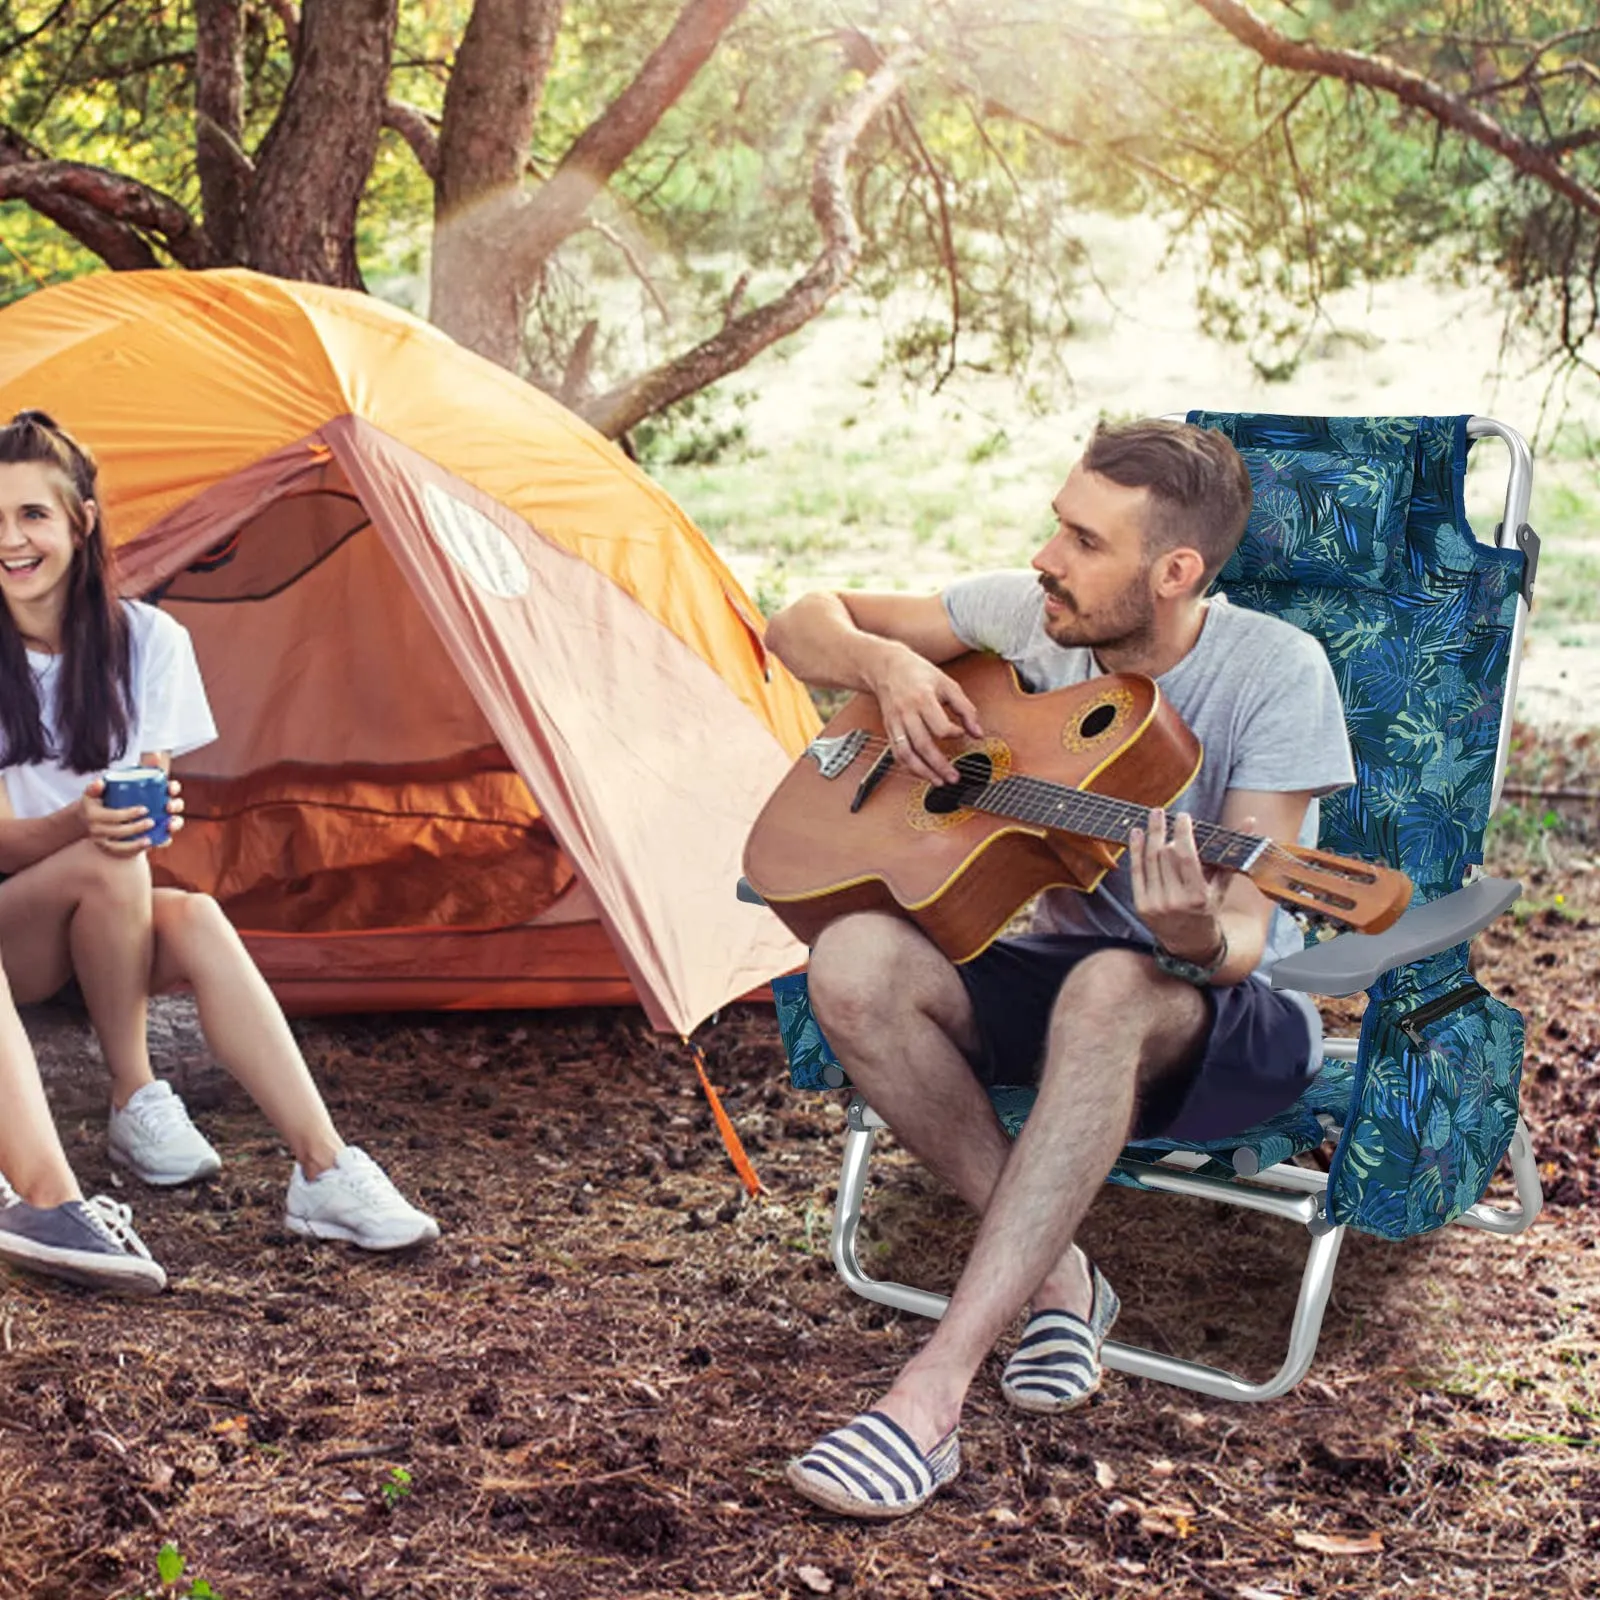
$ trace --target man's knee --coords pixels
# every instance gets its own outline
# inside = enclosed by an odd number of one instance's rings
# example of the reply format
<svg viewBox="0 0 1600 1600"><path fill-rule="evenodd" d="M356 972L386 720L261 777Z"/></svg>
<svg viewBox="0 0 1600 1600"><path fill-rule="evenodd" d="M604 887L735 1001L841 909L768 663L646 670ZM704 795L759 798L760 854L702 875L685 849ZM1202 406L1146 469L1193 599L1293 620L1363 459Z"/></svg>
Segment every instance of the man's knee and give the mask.
<svg viewBox="0 0 1600 1600"><path fill-rule="evenodd" d="M1139 951L1114 947L1096 951L1077 963L1068 975L1061 992L1063 1001L1070 998L1078 1009L1089 1007L1119 1014L1127 1005L1153 990L1157 972L1150 958Z"/></svg>
<svg viewBox="0 0 1600 1600"><path fill-rule="evenodd" d="M1071 1036L1082 1040L1086 1035L1109 1042L1125 1038L1139 1048L1144 1040L1178 1034L1203 1027L1210 1011L1200 989L1163 976L1143 951L1110 947L1087 956L1071 970L1058 995L1051 1018L1051 1037Z"/></svg>
<svg viewBox="0 0 1600 1600"><path fill-rule="evenodd" d="M814 946L807 976L813 1012L833 1042L866 1034L878 1035L909 1011L924 1011L949 1031L963 1004L963 985L948 962L916 928L899 918L881 913L859 913L829 924Z"/></svg>
<svg viewBox="0 0 1600 1600"><path fill-rule="evenodd" d="M889 918L869 914L845 917L827 925L813 947L807 972L808 990L812 1009L823 1029L833 1037L846 1038L861 1029L881 1025L883 998L898 980L898 944Z"/></svg>

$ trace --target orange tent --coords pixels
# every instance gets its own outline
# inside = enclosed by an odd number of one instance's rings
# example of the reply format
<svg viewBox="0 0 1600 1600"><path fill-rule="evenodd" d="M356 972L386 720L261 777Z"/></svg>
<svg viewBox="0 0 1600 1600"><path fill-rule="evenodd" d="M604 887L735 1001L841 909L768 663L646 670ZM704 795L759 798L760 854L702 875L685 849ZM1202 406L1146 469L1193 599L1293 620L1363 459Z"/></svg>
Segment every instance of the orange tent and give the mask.
<svg viewBox="0 0 1600 1600"><path fill-rule="evenodd" d="M287 1007L302 1011L642 1002L655 1024L686 1032L717 1007L804 958L773 916L734 900L741 844L758 808L817 725L805 692L763 649L760 617L706 541L668 497L614 447L551 399L402 311L362 295L234 271L102 274L37 292L0 312L0 408L43 407L96 451L124 592L155 596L192 632L222 737L181 761L190 824L157 865L170 881L217 896Z"/></svg>

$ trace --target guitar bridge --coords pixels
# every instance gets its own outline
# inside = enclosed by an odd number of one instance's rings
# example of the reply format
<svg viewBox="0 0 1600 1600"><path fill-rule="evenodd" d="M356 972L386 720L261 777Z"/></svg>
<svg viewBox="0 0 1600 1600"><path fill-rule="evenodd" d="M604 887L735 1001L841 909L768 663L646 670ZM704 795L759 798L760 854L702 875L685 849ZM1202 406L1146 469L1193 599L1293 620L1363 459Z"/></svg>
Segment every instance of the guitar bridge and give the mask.
<svg viewBox="0 0 1600 1600"><path fill-rule="evenodd" d="M826 779L832 780L843 774L861 752L869 737L867 730L857 729L843 735L815 738L804 753L816 761L821 775Z"/></svg>

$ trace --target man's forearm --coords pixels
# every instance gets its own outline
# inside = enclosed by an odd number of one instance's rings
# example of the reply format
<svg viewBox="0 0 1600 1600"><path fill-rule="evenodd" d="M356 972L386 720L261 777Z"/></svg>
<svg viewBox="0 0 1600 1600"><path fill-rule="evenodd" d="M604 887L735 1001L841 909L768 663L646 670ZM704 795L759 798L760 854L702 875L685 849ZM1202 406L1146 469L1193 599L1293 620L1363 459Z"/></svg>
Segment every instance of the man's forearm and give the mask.
<svg viewBox="0 0 1600 1600"><path fill-rule="evenodd" d="M818 592L806 595L776 615L770 622L766 636L767 647L802 681L820 686L871 691L878 680L883 664L894 654L906 651L908 646L858 628L843 600L835 593Z"/></svg>
<svg viewBox="0 0 1600 1600"><path fill-rule="evenodd" d="M17 873L88 835L80 806L73 804L41 818L20 819L10 818L0 820L0 873Z"/></svg>
<svg viewBox="0 0 1600 1600"><path fill-rule="evenodd" d="M1242 981L1255 971L1261 960L1265 947L1265 929L1258 915L1251 911L1224 906L1217 915L1221 930L1228 943L1228 953L1222 965L1210 980L1213 986L1226 986Z"/></svg>

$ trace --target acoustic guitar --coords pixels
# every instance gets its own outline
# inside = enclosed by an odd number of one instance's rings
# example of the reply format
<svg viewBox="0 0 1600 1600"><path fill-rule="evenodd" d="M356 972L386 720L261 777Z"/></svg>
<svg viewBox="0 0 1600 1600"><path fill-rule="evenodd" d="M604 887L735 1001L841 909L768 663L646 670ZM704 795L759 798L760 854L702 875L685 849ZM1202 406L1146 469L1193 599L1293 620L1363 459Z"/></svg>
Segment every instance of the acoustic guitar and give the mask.
<svg viewBox="0 0 1600 1600"><path fill-rule="evenodd" d="M794 934L808 944L835 918L859 911L883 911L909 918L954 963L976 957L1026 902L1048 886L1091 892L1124 852L1131 830L1182 795L1201 766L1201 745L1149 677L1114 673L1059 690L1029 695L1006 661L973 653L946 666L977 708L984 739L961 735L941 745L961 775L957 783L933 784L898 768L873 696L853 696L802 755L760 812L745 847L744 876ZM1196 845L1203 862L1248 875L1269 898L1315 917L1370 933L1388 928L1410 904L1412 883L1397 870L1228 829L1195 819Z"/></svg>

